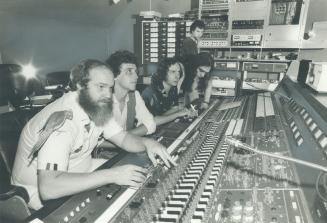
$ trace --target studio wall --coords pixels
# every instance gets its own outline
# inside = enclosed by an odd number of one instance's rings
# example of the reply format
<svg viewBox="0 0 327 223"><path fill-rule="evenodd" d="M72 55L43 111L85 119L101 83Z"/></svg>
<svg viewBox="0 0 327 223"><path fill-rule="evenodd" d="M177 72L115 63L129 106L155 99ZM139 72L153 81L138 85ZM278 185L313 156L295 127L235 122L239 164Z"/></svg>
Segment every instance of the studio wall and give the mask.
<svg viewBox="0 0 327 223"><path fill-rule="evenodd" d="M43 75L47 73L55 71L70 70L72 66L82 59L91 58L104 60L113 52L119 49L125 49L133 51L134 47L133 34L133 25L135 22L135 17L141 11L149 10L151 1L151 10L159 11L164 15L179 12L183 12L190 9L190 0L122 0L117 4L111 4L109 0L87 1L72 0L68 1L60 0L53 1L49 0L14 1L0 0L0 51L3 63L27 63L31 61L39 70L39 75Z"/></svg>

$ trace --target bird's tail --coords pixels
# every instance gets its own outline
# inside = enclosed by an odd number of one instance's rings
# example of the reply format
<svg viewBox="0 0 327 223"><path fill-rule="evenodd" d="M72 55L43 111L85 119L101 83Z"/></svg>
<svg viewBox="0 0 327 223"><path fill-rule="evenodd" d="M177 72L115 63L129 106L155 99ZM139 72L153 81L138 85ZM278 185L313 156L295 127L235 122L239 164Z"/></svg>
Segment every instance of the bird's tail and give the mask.
<svg viewBox="0 0 327 223"><path fill-rule="evenodd" d="M28 157L28 159L31 159L29 163L29 165L31 164L34 159L37 155L38 152L42 147L45 143L49 137L50 136L46 137L42 137L42 133L41 136L33 147Z"/></svg>

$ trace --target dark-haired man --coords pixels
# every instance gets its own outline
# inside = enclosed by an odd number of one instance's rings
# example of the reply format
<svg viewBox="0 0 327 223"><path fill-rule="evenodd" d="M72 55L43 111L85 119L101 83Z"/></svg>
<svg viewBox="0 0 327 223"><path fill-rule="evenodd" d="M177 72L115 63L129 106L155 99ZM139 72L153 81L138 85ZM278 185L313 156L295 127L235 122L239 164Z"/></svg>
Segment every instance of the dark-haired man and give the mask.
<svg viewBox="0 0 327 223"><path fill-rule="evenodd" d="M198 43L203 35L204 30L205 26L204 22L200 20L196 20L191 24L190 29L190 36L185 39L182 46L181 53L183 57L186 57L190 55L196 55L198 52Z"/></svg>
<svg viewBox="0 0 327 223"><path fill-rule="evenodd" d="M156 129L156 124L153 116L148 110L140 94L136 89L136 87L138 76L138 65L136 56L132 53L128 51L124 50L119 50L114 53L108 58L106 62L112 69L113 73L115 77L115 82L113 98L113 114L116 121L123 129L129 131L130 133L142 136L143 135L152 134Z"/></svg>
<svg viewBox="0 0 327 223"><path fill-rule="evenodd" d="M213 59L210 53L202 52L196 55L189 56L185 62L186 72L186 76L185 80L181 86L183 90L185 98L185 104L194 104L195 101L199 102L199 106L201 109L205 109L209 107L210 100L212 92L212 78L210 72L213 66ZM203 99L199 100L200 99L200 95L204 95Z"/></svg>
<svg viewBox="0 0 327 223"><path fill-rule="evenodd" d="M114 77L109 67L105 64L96 60L85 60L73 68L71 72L71 81L73 91L66 94L47 106L30 120L22 131L14 164L12 178L12 183L26 188L30 198L29 206L34 209L42 208L42 200L53 199L77 193L111 183L136 187L142 184L145 179L146 169L133 165L127 165L94 171L104 160L92 159L91 152L98 145L98 140L101 135L115 144L130 152L139 152L146 151L151 161L156 165L156 154L160 157L167 166L174 162L163 146L153 140L136 136L125 132L112 118L112 90L114 83Z"/></svg>
<svg viewBox="0 0 327 223"><path fill-rule="evenodd" d="M158 68L156 74L152 76L151 80L151 84L142 92L142 96L144 100L147 107L154 116L157 124L163 124L174 120L177 118L185 116L193 117L197 115L195 111L179 106L178 91L178 86L181 81L184 77L183 66L178 59L174 58L165 58L159 62Z"/></svg>

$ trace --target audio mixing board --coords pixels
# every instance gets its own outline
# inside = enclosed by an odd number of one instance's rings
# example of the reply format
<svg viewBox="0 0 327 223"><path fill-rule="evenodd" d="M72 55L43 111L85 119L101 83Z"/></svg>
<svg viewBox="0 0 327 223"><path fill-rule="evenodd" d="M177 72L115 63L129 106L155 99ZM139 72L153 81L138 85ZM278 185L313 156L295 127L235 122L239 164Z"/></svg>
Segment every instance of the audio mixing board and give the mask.
<svg viewBox="0 0 327 223"><path fill-rule="evenodd" d="M161 165L153 167L145 154L128 154L113 165L122 165L126 163L133 163L148 168L149 173L143 186L138 189L114 185L109 185L75 195L42 216L42 210L32 216L41 218L44 222L136 222L183 222L258 223L320 223L327 222L327 203L317 196L315 189L315 182L318 171L295 164L291 162L250 152L226 143L225 137L233 137L259 150L305 160L326 166L326 132L326 115L304 96L302 91L287 81L279 88L278 93L264 92L246 92L240 96L228 99L216 99L208 109L192 122L185 121L172 122L153 136L169 148L168 150L177 162L178 166L168 169ZM239 102L239 106L224 107L231 102Z"/></svg>

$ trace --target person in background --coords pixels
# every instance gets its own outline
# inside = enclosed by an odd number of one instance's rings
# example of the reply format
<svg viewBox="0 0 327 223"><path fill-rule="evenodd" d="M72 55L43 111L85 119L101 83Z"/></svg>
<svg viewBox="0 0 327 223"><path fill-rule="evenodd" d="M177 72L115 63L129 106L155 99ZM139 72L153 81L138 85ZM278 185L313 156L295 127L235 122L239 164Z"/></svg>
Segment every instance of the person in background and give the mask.
<svg viewBox="0 0 327 223"><path fill-rule="evenodd" d="M140 94L136 89L136 87L138 76L138 65L136 56L132 53L128 51L124 51L120 50L112 54L106 61L106 62L112 69L115 79L114 91L113 98L113 114L116 121L123 129L128 131L133 134L141 136L154 133L156 129L156 124L153 116L146 107L144 102Z"/></svg>
<svg viewBox="0 0 327 223"><path fill-rule="evenodd" d="M183 83L181 87L184 93L185 97L185 103L186 105L190 104L195 101L199 101L200 107L202 109L208 108L210 100L212 89L212 80L210 76L210 72L212 68L213 64L213 59L209 53L202 52L196 55L189 56L185 62L185 78ZM203 93L204 97L202 100L200 97Z"/></svg>
<svg viewBox="0 0 327 223"><path fill-rule="evenodd" d="M184 57L184 58L190 55L194 55L198 54L198 43L203 35L204 30L205 26L204 22L200 20L196 20L191 24L190 29L190 37L187 37L183 42L181 52L182 57Z"/></svg>
<svg viewBox="0 0 327 223"><path fill-rule="evenodd" d="M114 85L114 77L112 71L106 64L96 60L89 59L81 62L73 68L70 75L72 91L65 94L60 98L48 105L31 119L25 126L21 134L12 172L12 184L25 187L30 197L29 206L34 209L40 209L43 205L43 201L70 195L111 183L139 187L145 181L147 172L145 168L130 164L93 171L106 160L100 159L92 159L91 154L93 149L97 146L99 137L101 136L129 152L146 152L153 164L157 165L156 155L169 167L170 163L175 164L164 146L151 139L139 137L122 130L112 117L112 89Z"/></svg>
<svg viewBox="0 0 327 223"><path fill-rule="evenodd" d="M184 78L184 70L183 66L178 59L174 58L165 58L159 62L157 73L152 76L150 85L146 87L142 93L142 96L148 109L155 117L156 124L159 125L175 120L176 118L186 116L193 117L196 115L194 111L183 106L179 106L178 88L183 80Z"/></svg>

